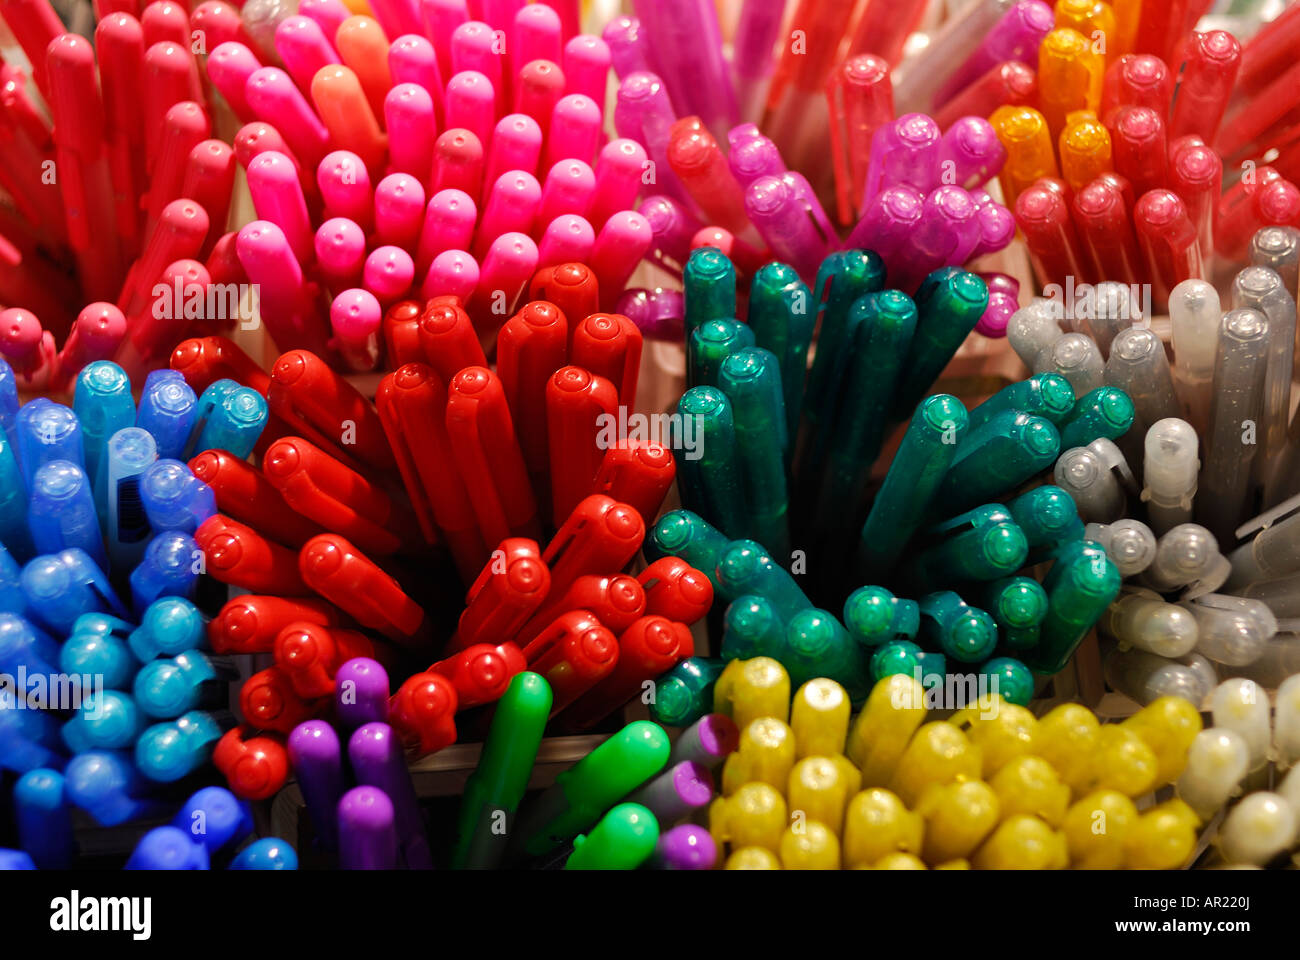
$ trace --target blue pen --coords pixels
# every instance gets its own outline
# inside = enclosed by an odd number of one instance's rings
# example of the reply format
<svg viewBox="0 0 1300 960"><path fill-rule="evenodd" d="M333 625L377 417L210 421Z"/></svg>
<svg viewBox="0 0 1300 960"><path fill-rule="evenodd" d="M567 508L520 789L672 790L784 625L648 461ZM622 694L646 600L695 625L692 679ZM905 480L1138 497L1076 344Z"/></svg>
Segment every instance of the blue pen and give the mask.
<svg viewBox="0 0 1300 960"><path fill-rule="evenodd" d="M143 731L136 743L134 755L136 767L145 778L158 782L173 782L200 768L208 761L217 741L225 730L214 714L194 710L174 720L153 725Z"/></svg>
<svg viewBox="0 0 1300 960"><path fill-rule="evenodd" d="M29 559L34 553L27 521L27 486L17 458L16 449L5 435L0 435L0 542L14 552L16 559L23 560Z"/></svg>
<svg viewBox="0 0 1300 960"><path fill-rule="evenodd" d="M59 645L42 630L23 617L7 613L0 615L0 673L15 675L21 665L30 674L40 673L49 675L59 673L55 666L59 661Z"/></svg>
<svg viewBox="0 0 1300 960"><path fill-rule="evenodd" d="M39 768L63 769L66 761L66 750L60 736L60 723L54 715L42 710L36 709L6 707L0 710L0 770L9 769L21 775ZM7 699L7 693L0 696Z"/></svg>
<svg viewBox="0 0 1300 960"><path fill-rule="evenodd" d="M0 848L0 871L33 870L38 869L30 856L25 851Z"/></svg>
<svg viewBox="0 0 1300 960"><path fill-rule="evenodd" d="M17 444L16 422L20 406L15 375L12 368L4 358L0 356L0 428L9 444Z"/></svg>
<svg viewBox="0 0 1300 960"><path fill-rule="evenodd" d="M278 838L268 837L257 840L246 847L231 861L228 870L298 870L298 857L293 848L285 841Z"/></svg>
<svg viewBox="0 0 1300 960"><path fill-rule="evenodd" d="M75 852L75 844L71 816L71 806L66 796L64 776L57 771L45 768L38 768L23 775L14 787L13 797L20 845L31 857L40 869L65 869L70 866Z"/></svg>
<svg viewBox="0 0 1300 960"><path fill-rule="evenodd" d="M101 676L103 688L111 690L128 690L139 667L139 662L128 646L127 637L132 628L129 623L106 614L93 613L81 615L74 623L71 634L59 650L59 664L61 671L68 674Z"/></svg>
<svg viewBox="0 0 1300 960"><path fill-rule="evenodd" d="M36 472L31 485L29 501L28 523L34 548L43 555L70 548L81 548L102 568L107 568L108 559L100 529L91 483L81 467L67 460L53 460L42 465Z"/></svg>
<svg viewBox="0 0 1300 960"><path fill-rule="evenodd" d="M121 367L109 361L96 361L83 368L76 380L73 407L82 428L87 475L97 484L102 461L109 439L119 430L133 425L136 413L129 377ZM102 514L103 500L96 500Z"/></svg>
<svg viewBox="0 0 1300 960"><path fill-rule="evenodd" d="M184 452L186 456L210 449L226 450L239 459L247 458L251 453L268 419L269 409L265 398L254 390L229 379L222 379L211 384L198 399L198 420L202 425L197 442Z"/></svg>
<svg viewBox="0 0 1300 960"><path fill-rule="evenodd" d="M151 661L141 668L134 680L133 691L137 703L144 714L155 719L173 719L190 710L219 705L228 698L222 676L209 658L197 650L190 650L169 659L165 658ZM227 673L224 679L233 679L232 675Z"/></svg>
<svg viewBox="0 0 1300 960"><path fill-rule="evenodd" d="M154 812L160 805L144 796L148 785L132 764L126 752L93 751L78 755L70 760L65 771L65 786L68 797L74 805L87 813L103 826L115 826Z"/></svg>
<svg viewBox="0 0 1300 960"><path fill-rule="evenodd" d="M17 453L25 483L30 487L34 474L43 464L52 460L62 459L71 461L84 469L85 464L82 433L78 419L71 409L40 396L21 407L17 419Z"/></svg>
<svg viewBox="0 0 1300 960"><path fill-rule="evenodd" d="M107 512L104 516L106 544L113 570L129 570L138 564L148 544L151 533L140 497L140 476L157 458L156 444L149 432L133 426L118 431L110 438L102 472L104 496Z"/></svg>
<svg viewBox="0 0 1300 960"><path fill-rule="evenodd" d="M155 438L159 458L177 458L183 455L197 421L198 413L198 397L179 371L161 369L150 372L146 378L135 422L136 426L146 430Z"/></svg>
<svg viewBox="0 0 1300 960"><path fill-rule="evenodd" d="M144 727L144 719L131 695L118 691L107 690L84 698L80 707L63 727L62 734L65 743L72 752L78 754L96 750L119 750L131 747Z"/></svg>
<svg viewBox="0 0 1300 960"><path fill-rule="evenodd" d="M207 848L191 840L184 831L172 826L154 828L142 837L125 865L125 870L209 870L209 858Z"/></svg>
<svg viewBox="0 0 1300 960"><path fill-rule="evenodd" d="M192 597L197 587L198 579L198 561L201 555L194 538L178 531L164 531L153 538L148 545L143 559L130 576L133 608L140 612L163 596Z"/></svg>
<svg viewBox="0 0 1300 960"><path fill-rule="evenodd" d="M205 847L211 855L227 845L237 845L252 833L254 827L251 807L225 788L213 786L200 789L188 799L172 821L172 825L189 836L192 841Z"/></svg>
<svg viewBox="0 0 1300 960"><path fill-rule="evenodd" d="M164 597L148 605L141 620L141 625L131 632L127 642L139 662L146 663L160 656L172 656L204 645L207 621L190 600L182 597Z"/></svg>
<svg viewBox="0 0 1300 960"><path fill-rule="evenodd" d="M89 555L76 547L35 558L24 567L20 579L31 616L35 622L56 634L66 637L79 616L91 612L109 612L124 618L127 614L104 573Z"/></svg>
<svg viewBox="0 0 1300 960"><path fill-rule="evenodd" d="M6 547L4 543L0 541L0 613L10 613L22 616L26 609L26 600L22 592L20 582L21 566Z"/></svg>
<svg viewBox="0 0 1300 960"><path fill-rule="evenodd" d="M217 512L215 494L205 482L196 477L187 465L175 459L160 459L148 467L140 478L139 493L149 526L156 533L165 530L176 530L192 535L197 527Z"/></svg>

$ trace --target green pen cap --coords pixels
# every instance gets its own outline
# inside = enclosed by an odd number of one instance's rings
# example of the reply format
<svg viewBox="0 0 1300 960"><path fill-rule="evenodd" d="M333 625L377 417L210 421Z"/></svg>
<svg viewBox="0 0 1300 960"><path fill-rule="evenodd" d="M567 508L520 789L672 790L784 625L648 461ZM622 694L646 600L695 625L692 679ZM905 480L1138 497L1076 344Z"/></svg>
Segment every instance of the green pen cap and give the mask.
<svg viewBox="0 0 1300 960"><path fill-rule="evenodd" d="M683 727L688 726L712 710L714 684L726 665L725 660L690 656L656 679L654 699L649 708L652 719L665 726Z"/></svg>
<svg viewBox="0 0 1300 960"><path fill-rule="evenodd" d="M918 289L916 300L918 319L916 329L904 368L905 372L898 386L894 410L898 417L905 416L929 390L986 310L988 302L988 287L980 277L967 271L942 268L928 276Z"/></svg>
<svg viewBox="0 0 1300 960"><path fill-rule="evenodd" d="M976 663L988 658L997 644L997 629L995 621L987 612L969 605L954 591L938 591L921 598L919 602L921 615L920 637L922 642L943 651L946 655L963 663Z"/></svg>
<svg viewBox="0 0 1300 960"><path fill-rule="evenodd" d="M988 677L989 689L997 693L1007 702L1027 707L1033 696L1035 683L1033 674L1027 666L1018 660L1008 657L1001 657L987 661L978 668L979 674Z"/></svg>
<svg viewBox="0 0 1300 960"><path fill-rule="evenodd" d="M852 701L863 700L869 691L865 650L852 640L847 631L831 613L817 608L808 608L798 612L791 618L786 630L786 659L782 661L790 676L791 689L796 689L809 680L821 677L833 679L844 687Z"/></svg>
<svg viewBox="0 0 1300 960"><path fill-rule="evenodd" d="M634 803L624 803L615 807L606 814L587 835L575 838L573 852L566 862L564 870L633 870L639 867L652 855L659 840L660 830L655 816L644 806Z"/></svg>
<svg viewBox="0 0 1300 960"><path fill-rule="evenodd" d="M718 318L705 321L690 334L690 347L688 367L688 386L708 385L717 386L720 369L723 361L734 352L754 345L754 333L748 326L730 318Z"/></svg>
<svg viewBox="0 0 1300 960"><path fill-rule="evenodd" d="M757 656L767 656L780 661L784 658L784 622L767 599L761 596L751 594L738 597L727 606L724 616L724 631L721 648L722 659L726 661L737 659L747 660Z"/></svg>
<svg viewBox="0 0 1300 960"><path fill-rule="evenodd" d="M1040 627L1048 609L1048 598L1045 590L1037 581L1027 577L1008 577L988 583L983 593L985 607L992 616L1000 629L1003 643L1010 649L1019 650L1035 646L1039 639Z"/></svg>
<svg viewBox="0 0 1300 960"><path fill-rule="evenodd" d="M683 270L684 308L685 333L688 345L693 331L709 320L736 317L736 275L734 265L721 251L713 247L701 247L692 251Z"/></svg>
<svg viewBox="0 0 1300 960"><path fill-rule="evenodd" d="M896 639L914 639L919 628L919 607L915 600L899 598L886 588L867 584L854 590L846 600L843 610L844 623L850 635L861 645L871 647Z"/></svg>
<svg viewBox="0 0 1300 960"><path fill-rule="evenodd" d="M841 250L825 258L820 266L812 291L815 304L819 305L821 325L817 349L804 400L806 415L815 422L829 422L847 366L852 342L851 307L860 297L884 289L885 269L883 259L872 250Z"/></svg>
<svg viewBox="0 0 1300 960"><path fill-rule="evenodd" d="M785 557L790 553L788 514L789 497L787 487L784 455L788 438L779 368L776 356L763 348L750 347L732 354L723 361L719 374L719 385L731 402L735 425L737 464L745 494L746 523L743 534L762 543L774 554Z"/></svg>
<svg viewBox="0 0 1300 960"><path fill-rule="evenodd" d="M1048 484L1036 487L1006 502L1007 509L1024 533L1031 548L1052 547L1064 540L1083 539L1084 525L1073 498L1061 487Z"/></svg>
<svg viewBox="0 0 1300 960"><path fill-rule="evenodd" d="M870 678L873 684L888 676L896 674L916 675L921 666L923 652L919 646L911 641L895 640L879 646L872 655L869 665Z"/></svg>
<svg viewBox="0 0 1300 960"><path fill-rule="evenodd" d="M947 513L961 512L978 504L997 500L1004 494L1050 467L1060 452L1060 436L1055 426L1047 419L1007 410L962 440L933 502Z"/></svg>
<svg viewBox="0 0 1300 960"><path fill-rule="evenodd" d="M796 613L813 605L789 572L777 564L762 545L752 540L735 540L724 550L717 564L717 590L728 602L746 594L756 594L767 599L784 623Z"/></svg>
<svg viewBox="0 0 1300 960"><path fill-rule="evenodd" d="M1048 612L1041 625L1039 645L1025 652L1024 661L1035 673L1054 674L1062 669L1087 634L1118 594L1122 579L1118 569L1099 544L1089 541L1075 541L1058 547L1055 562L1042 583L1049 600Z"/></svg>
<svg viewBox="0 0 1300 960"><path fill-rule="evenodd" d="M698 386L685 391L678 404L678 412L684 422L692 417L698 442L694 452L683 449L675 451L678 469L679 490L685 507L699 513L727 534L738 536L746 530L745 494L739 467L733 408L729 398L715 386Z"/></svg>
<svg viewBox="0 0 1300 960"><path fill-rule="evenodd" d="M1062 450L1086 446L1101 437L1116 440L1129 430L1135 419L1135 407L1127 392L1120 388L1111 386L1102 386L1091 391L1079 399L1066 422L1060 428Z"/></svg>
<svg viewBox="0 0 1300 960"><path fill-rule="evenodd" d="M722 554L732 541L725 534L696 513L689 510L679 509L666 513L654 522L642 548L651 563L665 556L677 556L707 575L716 590L719 586L716 575L716 569Z"/></svg>
<svg viewBox="0 0 1300 960"><path fill-rule="evenodd" d="M780 361L788 433L793 438L798 426L803 399L807 354L817 313L810 291L793 267L779 262L771 262L758 269L752 282L748 314L748 321L755 334L756 345L771 351Z"/></svg>
<svg viewBox="0 0 1300 960"><path fill-rule="evenodd" d="M1043 372L1007 386L970 411L970 426L973 431L997 415L1008 410L1013 410L1042 417L1059 426L1073 413L1076 399L1074 391L1068 379L1056 372Z"/></svg>

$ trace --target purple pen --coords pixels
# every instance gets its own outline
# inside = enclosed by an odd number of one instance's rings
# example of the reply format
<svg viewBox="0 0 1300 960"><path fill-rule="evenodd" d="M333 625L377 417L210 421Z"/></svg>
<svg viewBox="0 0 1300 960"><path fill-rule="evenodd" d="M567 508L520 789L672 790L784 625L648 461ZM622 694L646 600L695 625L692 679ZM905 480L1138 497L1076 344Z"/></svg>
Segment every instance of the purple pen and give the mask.
<svg viewBox="0 0 1300 960"><path fill-rule="evenodd" d="M714 794L714 780L708 767L697 762L687 761L672 766L628 797L626 801L640 804L648 808L655 816L661 827L681 820L709 804Z"/></svg>
<svg viewBox="0 0 1300 960"><path fill-rule="evenodd" d="M924 192L931 190L939 181L938 161L941 132L936 122L929 116L919 113L911 113L900 117L893 123L882 126L873 135L866 185L859 206L862 211L879 192L891 186L905 184Z"/></svg>
<svg viewBox="0 0 1300 960"><path fill-rule="evenodd" d="M662 833L657 843L655 853L651 863L654 868L661 869L694 870L711 870L716 862L717 850L715 842L706 828L692 824L682 824Z"/></svg>
<svg viewBox="0 0 1300 960"><path fill-rule="evenodd" d="M932 103L935 108L942 106L998 64L1007 61L1018 61L1036 70L1040 43L1054 27L1054 14L1052 8L1041 0L1020 0L999 19L987 33L980 44L939 88Z"/></svg>
<svg viewBox="0 0 1300 960"><path fill-rule="evenodd" d="M980 228L975 204L964 189L954 186L944 186L932 191L924 200L920 225L910 233L899 271L891 271L890 282L905 291L914 289L931 270L947 265L961 265L969 258L980 238Z"/></svg>
<svg viewBox="0 0 1300 960"><path fill-rule="evenodd" d="M695 762L710 768L718 766L730 754L736 750L739 742L739 730L734 720L724 714L708 714L682 732L672 747L669 760L670 765L686 762Z"/></svg>
<svg viewBox="0 0 1300 960"><path fill-rule="evenodd" d="M388 704L390 696L389 678L384 668L377 661L367 658L356 658L341 664L335 676L336 695L335 700L336 716L343 730L351 731L369 722L385 722L388 717Z"/></svg>
<svg viewBox="0 0 1300 960"><path fill-rule="evenodd" d="M657 75L647 72L637 72L624 78L618 87L614 111L614 124L618 136L636 140L644 146L653 164L653 184L693 210L695 204L667 161L671 130L677 119L666 87Z"/></svg>
<svg viewBox="0 0 1300 960"><path fill-rule="evenodd" d="M990 338L1005 338L1009 319L1019 306L1016 295L1005 290L994 290L990 287L988 306L975 327L975 332Z"/></svg>
<svg viewBox="0 0 1300 960"><path fill-rule="evenodd" d="M1014 237L1016 229L1014 217L1009 209L993 200L988 194L982 191L974 191L970 194L977 206L977 217L980 227L980 238L970 255L971 259L1004 249Z"/></svg>
<svg viewBox="0 0 1300 960"><path fill-rule="evenodd" d="M649 43L651 61L667 85L674 105L682 115L697 115L720 141L736 120L735 92L724 56L717 12L713 0L634 0L634 10L640 19Z"/></svg>
<svg viewBox="0 0 1300 960"><path fill-rule="evenodd" d="M335 850L338 845L338 805L343 792L343 775L341 745L336 732L326 721L310 720L296 726L287 740L288 755L321 847L326 850Z"/></svg>
<svg viewBox="0 0 1300 960"><path fill-rule="evenodd" d="M813 220L827 247L826 252L827 256L840 248L837 232L811 185L803 174L792 170L786 170L780 177L795 189L806 209Z"/></svg>
<svg viewBox="0 0 1300 960"><path fill-rule="evenodd" d="M729 149L728 162L733 176L742 188L746 188L755 180L764 176L779 176L786 172L786 166L775 143L760 132L755 124L747 123L733 128L728 134Z"/></svg>
<svg viewBox="0 0 1300 960"><path fill-rule="evenodd" d="M684 297L681 291L676 290L633 288L623 292L618 299L614 312L629 317L636 325L646 339L680 343L684 333Z"/></svg>
<svg viewBox="0 0 1300 960"><path fill-rule="evenodd" d="M773 71L774 56L783 18L785 4L779 0L744 0L733 38L732 68L740 119L756 118L760 113L768 91L768 82Z"/></svg>
<svg viewBox="0 0 1300 960"><path fill-rule="evenodd" d="M909 233L919 225L924 201L923 193L910 186L898 185L884 189L869 203L865 212L849 236L845 246L849 249L868 249L876 251L886 262L888 279L891 286L899 252L907 242Z"/></svg>
<svg viewBox="0 0 1300 960"><path fill-rule="evenodd" d="M765 176L752 182L745 191L745 211L776 259L792 266L807 283L811 284L815 279L819 265L826 255L826 244L793 185L779 177Z"/></svg>
<svg viewBox="0 0 1300 960"><path fill-rule="evenodd" d="M659 195L646 198L637 210L649 222L653 237L650 257L661 267L679 278L683 267L690 255L692 238L704 225L687 206L668 196Z"/></svg>
<svg viewBox="0 0 1300 960"><path fill-rule="evenodd" d="M983 185L999 172L1006 158L1006 151L989 122L982 118L971 116L959 119L943 134L940 145L938 166L941 183L954 185L971 190Z"/></svg>
<svg viewBox="0 0 1300 960"><path fill-rule="evenodd" d="M981 272L977 275L984 280L991 296L994 292L1007 294L1014 300L1018 299L1020 287L1019 281L1011 275L995 272Z"/></svg>
<svg viewBox="0 0 1300 960"><path fill-rule="evenodd" d="M360 786L349 791L338 803L337 811L340 867L346 870L391 870L397 867L397 845L393 804L382 790L372 786Z"/></svg>
<svg viewBox="0 0 1300 960"><path fill-rule="evenodd" d="M602 38L609 47L614 70L620 81L637 72L651 72L645 39L642 33L639 19L631 16L618 16L609 22L602 33Z"/></svg>
<svg viewBox="0 0 1300 960"><path fill-rule="evenodd" d="M413 869L432 869L432 861L421 813L399 740L387 723L367 723L354 732L348 742L348 756L354 775L359 783L380 788L392 802L399 843L407 867Z"/></svg>

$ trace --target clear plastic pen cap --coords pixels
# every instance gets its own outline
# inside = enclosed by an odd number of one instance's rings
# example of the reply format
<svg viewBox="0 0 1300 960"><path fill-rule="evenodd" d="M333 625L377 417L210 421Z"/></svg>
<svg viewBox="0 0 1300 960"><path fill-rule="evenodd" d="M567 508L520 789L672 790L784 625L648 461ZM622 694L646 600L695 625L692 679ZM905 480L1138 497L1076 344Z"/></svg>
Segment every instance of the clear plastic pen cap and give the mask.
<svg viewBox="0 0 1300 960"><path fill-rule="evenodd" d="M1148 429L1144 443L1144 490L1141 498L1148 503L1149 516L1155 532L1163 534L1172 527L1190 518L1193 498L1197 487L1199 441L1195 430L1188 422L1175 418L1166 418L1156 422Z"/></svg>
<svg viewBox="0 0 1300 960"><path fill-rule="evenodd" d="M1269 640L1276 634L1278 627L1277 619L1265 604L1257 600L1218 594L1208 594L1184 604L1196 619L1199 631L1199 638L1196 649L1211 660L1230 666L1241 666L1252 663L1262 655Z"/></svg>
<svg viewBox="0 0 1300 960"><path fill-rule="evenodd" d="M1117 520L1123 515L1127 501L1127 496L1118 476L1099 452L1090 446L1071 448L1060 455L1054 469L1054 482L1067 491L1074 500L1082 518L1089 523L1107 523Z"/></svg>
<svg viewBox="0 0 1300 960"><path fill-rule="evenodd" d="M1034 373L1053 372L1061 374L1069 381L1078 398L1104 384L1104 361L1096 342L1090 337L1081 333L1072 333L1064 335L1048 346L1043 348L1035 359L1033 367Z"/></svg>
<svg viewBox="0 0 1300 960"><path fill-rule="evenodd" d="M1124 650L1115 649L1106 659L1104 669L1106 681L1112 688L1145 706L1164 696L1176 696L1187 700L1199 708L1203 697L1203 688L1200 680L1192 668L1182 663L1135 648Z"/></svg>
<svg viewBox="0 0 1300 960"><path fill-rule="evenodd" d="M1192 379L1210 377L1213 371L1219 326L1223 313L1218 292L1212 284L1200 279L1188 279L1177 284L1170 293L1168 301L1176 368Z"/></svg>
<svg viewBox="0 0 1300 960"><path fill-rule="evenodd" d="M1284 226L1267 226L1257 231L1252 238L1249 251L1250 263L1268 267L1277 272L1293 297L1297 295L1297 277L1300 266L1300 230Z"/></svg>
<svg viewBox="0 0 1300 960"><path fill-rule="evenodd" d="M1027 305L1015 311L1008 320L1006 335L1010 344L1025 365L1032 368L1036 359L1043 350L1065 335L1060 325L1063 309L1059 302L1051 299L1036 297Z"/></svg>
<svg viewBox="0 0 1300 960"><path fill-rule="evenodd" d="M1215 726L1234 730L1244 738L1249 749L1250 769L1255 770L1267 761L1271 741L1270 720L1270 702L1266 691L1252 680L1241 678L1232 678L1221 683L1211 694L1211 708Z"/></svg>
<svg viewBox="0 0 1300 960"><path fill-rule="evenodd" d="M1151 564L1155 557L1157 542L1155 536L1147 525L1139 521L1125 518L1108 525L1098 524L1088 524L1085 530L1085 538L1100 543L1125 578L1141 573Z"/></svg>
<svg viewBox="0 0 1300 960"><path fill-rule="evenodd" d="M1203 819L1209 819L1229 798L1249 769L1249 750L1245 739L1233 730L1215 727L1203 730L1195 736L1189 749L1185 767L1176 784L1177 794Z"/></svg>
<svg viewBox="0 0 1300 960"><path fill-rule="evenodd" d="M1191 585L1189 594L1202 595L1213 591L1223 584L1230 570L1227 560L1221 555L1216 538L1204 527L1191 522L1174 527L1159 539L1155 559L1143 575L1144 582L1159 592L1166 593Z"/></svg>
<svg viewBox="0 0 1300 960"><path fill-rule="evenodd" d="M1124 644L1166 658L1182 656L1194 649L1198 641L1198 630L1196 620L1188 611L1177 605L1165 602L1157 593L1141 588L1126 588L1125 592L1108 608L1101 621L1102 630Z"/></svg>
<svg viewBox="0 0 1300 960"><path fill-rule="evenodd" d="M1297 826L1297 814L1280 794L1268 791L1258 791L1245 797L1229 811L1221 826L1217 840L1221 853L1228 864L1262 866L1293 845Z"/></svg>

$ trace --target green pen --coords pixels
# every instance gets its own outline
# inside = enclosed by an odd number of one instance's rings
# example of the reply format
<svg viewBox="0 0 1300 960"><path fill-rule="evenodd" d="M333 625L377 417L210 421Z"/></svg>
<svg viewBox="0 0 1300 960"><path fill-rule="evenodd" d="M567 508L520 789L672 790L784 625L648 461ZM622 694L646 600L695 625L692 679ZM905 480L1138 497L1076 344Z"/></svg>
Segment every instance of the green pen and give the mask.
<svg viewBox="0 0 1300 960"><path fill-rule="evenodd" d="M864 524L859 539L856 566L860 580L877 581L890 574L901 551L922 521L954 457L968 422L967 410L958 399L949 395L937 395L926 399L919 404Z"/></svg>
<svg viewBox="0 0 1300 960"><path fill-rule="evenodd" d="M517 808L525 793L552 705L552 691L547 681L537 673L525 671L516 675L499 701L477 767L465 782L458 824L458 836L451 863L452 869L496 869L503 859Z"/></svg>
<svg viewBox="0 0 1300 960"><path fill-rule="evenodd" d="M815 320L811 294L792 266L772 261L755 272L751 288L747 319L754 332L756 345L771 351L780 361L788 436L793 437L797 431L802 403L807 362L807 353L812 330L809 319Z"/></svg>
<svg viewBox="0 0 1300 960"><path fill-rule="evenodd" d="M796 613L813 605L789 572L776 563L763 546L755 541L746 539L732 541L718 559L716 590L729 602L746 594L755 594L766 598L783 622L787 623Z"/></svg>
<svg viewBox="0 0 1300 960"><path fill-rule="evenodd" d="M1074 501L1067 491L1058 486L1045 483L1005 502L1007 509L1025 534L1030 550L1029 563L1040 562L1036 557L1046 559L1061 541L1083 539L1084 525Z"/></svg>
<svg viewBox="0 0 1300 960"><path fill-rule="evenodd" d="M664 514L653 524L642 547L648 561L652 563L664 556L677 556L707 575L716 590L719 586L715 571L722 554L731 543L731 539L696 513L689 510L679 509Z"/></svg>
<svg viewBox="0 0 1300 960"><path fill-rule="evenodd" d="M945 654L962 663L976 663L987 659L996 647L998 636L996 622L986 611L970 606L955 592L948 590L928 594L919 601L921 615L920 638L922 642L939 649Z"/></svg>
<svg viewBox="0 0 1300 960"><path fill-rule="evenodd" d="M976 669L981 676L988 678L988 686L990 690L997 693L1004 701L1027 708L1034 694L1035 682L1032 671L1019 660L1008 657L1000 657L988 661Z"/></svg>
<svg viewBox="0 0 1300 960"><path fill-rule="evenodd" d="M1013 411L1008 411L993 418L980 429L978 442L969 435L960 444L933 502L946 513L959 512L980 504L995 500L1051 466L1060 451L1060 438L1056 427L1046 419Z"/></svg>
<svg viewBox="0 0 1300 960"><path fill-rule="evenodd" d="M986 423L996 415L1008 409L1043 417L1059 426L1071 415L1075 405L1075 395L1072 387L1066 377L1054 372L1043 372L1007 386L970 411L970 429L974 430Z"/></svg>
<svg viewBox="0 0 1300 960"><path fill-rule="evenodd" d="M716 247L701 247L692 251L683 270L685 340L689 346L692 333L707 320L736 317L736 277L734 264Z"/></svg>
<svg viewBox="0 0 1300 960"><path fill-rule="evenodd" d="M916 301L918 316L917 326L904 368L906 372L899 383L894 410L897 417L904 417L926 394L985 312L988 302L988 287L981 278L967 271L942 268L927 277L918 290Z"/></svg>
<svg viewBox="0 0 1300 960"><path fill-rule="evenodd" d="M894 640L886 643L877 648L871 658L869 665L869 673L873 684L888 676L896 674L904 674L908 676L916 676L920 672L923 655L922 649L914 642L903 640Z"/></svg>
<svg viewBox="0 0 1300 960"><path fill-rule="evenodd" d="M886 588L867 584L854 590L846 600L843 610L844 623L850 635L862 646L873 647L894 639L914 639L919 629L919 607L915 600L899 598Z"/></svg>
<svg viewBox="0 0 1300 960"><path fill-rule="evenodd" d="M653 720L665 726L687 727L712 710L714 685L726 664L725 660L700 657L691 657L682 661L655 681L654 701L648 707Z"/></svg>
<svg viewBox="0 0 1300 960"><path fill-rule="evenodd" d="M832 425L840 387L846 372L853 341L853 323L861 318L852 314L851 307L861 297L884 289L885 271L883 259L872 250L841 250L825 258L819 268L812 292L822 321L817 348L804 400L805 414L813 424L820 422L826 430Z"/></svg>
<svg viewBox="0 0 1300 960"><path fill-rule="evenodd" d="M1042 583L1049 600L1048 612L1041 624L1039 645L1025 652L1024 661L1036 674L1055 674L1062 669L1087 634L1118 594L1122 579L1117 568L1098 543L1082 540L1063 545L1057 550L1055 562Z"/></svg>
<svg viewBox="0 0 1300 960"><path fill-rule="evenodd" d="M790 555L789 505L784 456L787 437L779 366L775 355L763 348L751 347L732 354L723 361L719 376L719 386L731 402L735 424L736 463L744 492L743 506L746 517L743 534L762 543L772 553L783 557Z"/></svg>
<svg viewBox="0 0 1300 960"><path fill-rule="evenodd" d="M612 736L575 765L558 776L555 783L528 807L520 818L511 848L529 857L540 857L553 851L596 823L600 816L619 800L665 768L670 750L669 738L661 727L649 721L634 721Z"/></svg>
<svg viewBox="0 0 1300 960"><path fill-rule="evenodd" d="M1129 430L1135 419L1135 407L1127 392L1117 386L1103 386L1090 391L1078 400L1069 417L1060 427L1061 449L1086 446L1101 437L1116 440Z"/></svg>
<svg viewBox="0 0 1300 960"><path fill-rule="evenodd" d="M658 822L649 809L637 803L623 803L611 809L587 835L575 837L573 851L563 867L567 870L636 870L653 854L660 834Z"/></svg>
<svg viewBox="0 0 1300 960"><path fill-rule="evenodd" d="M754 333L748 326L730 318L718 318L705 321L691 333L688 371L688 386L708 385L717 386L720 368L726 358L737 351L754 345Z"/></svg>
<svg viewBox="0 0 1300 960"><path fill-rule="evenodd" d="M1048 600L1046 592L1036 580L1021 576L1014 576L1000 579L987 584L983 592L983 604L1000 629L1002 642L1008 649L1021 650L1033 647L1038 643L1041 623L1047 612Z"/></svg>
<svg viewBox="0 0 1300 960"><path fill-rule="evenodd" d="M985 581L1007 576L1022 567L1028 553L1028 545L1023 533L1002 504L988 504L969 511L930 529L923 535L926 541L939 540L922 550L907 564L905 578L915 583L919 592L931 592L945 585L968 581Z"/></svg>
<svg viewBox="0 0 1300 960"><path fill-rule="evenodd" d="M784 621L765 597L750 594L738 597L728 605L724 614L724 632L721 647L721 655L724 661L738 659L747 660L757 656L766 656L781 661L785 654L785 634Z"/></svg>
<svg viewBox="0 0 1300 960"><path fill-rule="evenodd" d="M732 403L721 390L712 386L697 386L686 391L679 400L678 411L682 418L693 417L698 441L696 459L691 459L687 450L676 450L679 489L684 506L706 518L728 535L739 536L748 529L744 487L741 478Z"/></svg>
<svg viewBox="0 0 1300 960"><path fill-rule="evenodd" d="M808 608L798 612L791 618L786 630L786 657L782 662L789 674L792 689L796 689L809 680L820 677L830 678L843 686L853 702L862 701L870 691L865 650L850 637L847 631L830 612L816 608Z"/></svg>

